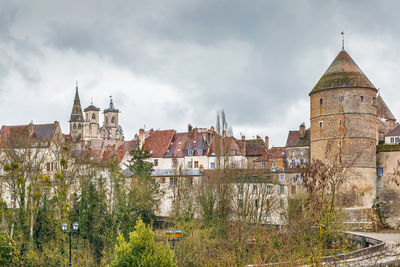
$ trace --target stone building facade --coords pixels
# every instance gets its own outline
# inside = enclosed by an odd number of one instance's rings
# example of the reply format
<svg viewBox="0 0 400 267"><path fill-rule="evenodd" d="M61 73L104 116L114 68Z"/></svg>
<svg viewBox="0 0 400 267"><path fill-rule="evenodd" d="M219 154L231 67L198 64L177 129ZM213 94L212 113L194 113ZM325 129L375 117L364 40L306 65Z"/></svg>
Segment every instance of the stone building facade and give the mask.
<svg viewBox="0 0 400 267"><path fill-rule="evenodd" d="M72 110L69 123L70 123L70 133L71 139L75 141L80 140L84 140L86 141L94 139L102 139L106 140L110 139L115 140L123 140L122 128L119 124L119 120L118 115L120 111L114 107L114 103L110 95L110 103L109 108L104 110L104 121L103 126L100 127L100 114L100 108L98 108L91 103L91 105L84 109L85 115L84 117L83 115L79 97L78 86L76 86L75 96Z"/></svg>
<svg viewBox="0 0 400 267"><path fill-rule="evenodd" d="M345 50L341 50L335 59L310 93L310 151L311 159L317 159L330 164L334 164L349 169L351 177L348 182L349 187L356 187L362 190L362 197L357 199L351 206L371 207L375 199L376 193L376 162L377 128L377 90Z"/></svg>

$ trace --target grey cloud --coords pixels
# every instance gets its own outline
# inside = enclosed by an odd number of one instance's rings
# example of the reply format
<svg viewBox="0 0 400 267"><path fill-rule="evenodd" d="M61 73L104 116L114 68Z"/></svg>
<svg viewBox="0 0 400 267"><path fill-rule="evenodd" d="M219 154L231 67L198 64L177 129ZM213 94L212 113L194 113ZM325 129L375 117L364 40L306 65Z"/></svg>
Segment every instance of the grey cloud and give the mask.
<svg viewBox="0 0 400 267"><path fill-rule="evenodd" d="M236 1L93 1L61 3L56 4L52 1L41 1L33 3L19 3L18 7L6 8L4 12L7 16L0 16L0 33L10 37L0 42L6 48L13 47L4 62L0 62L0 72L7 73L7 66L11 65L28 80L34 82L52 77L40 77L40 64L46 64L47 48L67 55L71 50L83 58L96 57L105 62L111 62L114 67L175 87L182 97L182 104L162 104L163 108L160 112L167 112L168 121L159 119L164 117L157 113L148 119L147 125L161 124L167 128L179 128L189 120L207 126L214 123L216 109L225 108L233 127L266 128L276 125L281 126L281 133L274 137L283 145L288 128L297 128L298 124L308 119L308 109L297 107L299 101L308 101L308 94L340 48L340 32L345 29L347 42L351 55L352 43L364 39L370 42L379 41L389 35L396 39L399 25L394 1L383 2L367 1ZM115 91L121 90L121 96L136 92L139 88L127 89L109 88ZM18 39L10 29L16 21L22 32L17 32ZM136 131L126 118L125 135L129 131ZM101 83L102 77L94 81L87 81L92 88ZM290 114L291 106L301 114ZM20 41L27 35L26 48ZM120 103L129 108L126 97ZM24 55L29 59L22 62Z"/></svg>

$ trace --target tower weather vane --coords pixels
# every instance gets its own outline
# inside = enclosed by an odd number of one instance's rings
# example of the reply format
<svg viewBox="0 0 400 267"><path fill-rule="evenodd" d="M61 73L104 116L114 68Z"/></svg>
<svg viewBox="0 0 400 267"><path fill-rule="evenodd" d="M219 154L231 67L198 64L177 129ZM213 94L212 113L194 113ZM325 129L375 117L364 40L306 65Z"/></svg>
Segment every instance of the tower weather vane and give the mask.
<svg viewBox="0 0 400 267"><path fill-rule="evenodd" d="M342 38L342 50L344 50L344 31L341 32Z"/></svg>

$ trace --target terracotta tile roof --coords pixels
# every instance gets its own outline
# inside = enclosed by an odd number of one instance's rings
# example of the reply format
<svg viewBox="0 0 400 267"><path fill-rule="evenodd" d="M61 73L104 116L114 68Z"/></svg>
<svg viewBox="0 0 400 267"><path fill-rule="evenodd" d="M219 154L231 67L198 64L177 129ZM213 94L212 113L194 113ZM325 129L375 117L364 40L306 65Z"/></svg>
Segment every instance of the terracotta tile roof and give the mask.
<svg viewBox="0 0 400 267"><path fill-rule="evenodd" d="M386 136L400 136L400 124L397 124L393 129L386 134Z"/></svg>
<svg viewBox="0 0 400 267"><path fill-rule="evenodd" d="M287 137L286 147L294 147L309 146L310 138L310 131L308 128L305 133L305 137L304 138L300 138L300 135L298 130L296 131L289 131L288 138Z"/></svg>
<svg viewBox="0 0 400 267"><path fill-rule="evenodd" d="M246 140L246 156L260 156L266 151L264 141L261 139L256 139L254 140Z"/></svg>
<svg viewBox="0 0 400 267"><path fill-rule="evenodd" d="M53 139L57 129L58 125L55 123L51 124L34 124L11 126L2 126L0 132L0 136L3 140L7 140L13 145L17 145L18 142L22 142L26 143L33 142L47 142L47 145L39 144L39 146L48 146Z"/></svg>
<svg viewBox="0 0 400 267"><path fill-rule="evenodd" d="M214 134L213 138L212 139L210 147L209 146L208 156L215 156L219 153L216 152L222 152L219 154L224 155L222 154L227 153L232 156L231 152L234 151L235 155L242 155L242 152L240 148L233 137L228 137L220 138L219 143L220 148L218 149L217 150L218 137ZM225 143L225 148L224 146Z"/></svg>
<svg viewBox="0 0 400 267"><path fill-rule="evenodd" d="M174 158L180 158L184 157L185 154L184 154L186 143L188 139L188 135L185 131L184 133L175 133L168 147L164 156L164 157L169 158L173 157Z"/></svg>
<svg viewBox="0 0 400 267"><path fill-rule="evenodd" d="M151 157L163 157L166 152L175 133L175 131L173 130L157 130L148 136L145 140L144 149L150 152Z"/></svg>
<svg viewBox="0 0 400 267"><path fill-rule="evenodd" d="M208 147L206 141L205 142L205 138L206 140L205 133L192 132L194 133L188 135L188 137L185 148L185 156L189 156L188 152L189 150L193 150L193 156L198 156L205 155L207 152Z"/></svg>
<svg viewBox="0 0 400 267"><path fill-rule="evenodd" d="M341 87L341 88L352 87L366 87L376 89L373 85L369 80L346 51L342 50L339 53L318 82L313 89L310 94L325 89Z"/></svg>
<svg viewBox="0 0 400 267"><path fill-rule="evenodd" d="M388 120L396 120L396 119L386 104L381 96L378 96L377 99L377 116L378 118L382 118Z"/></svg>
<svg viewBox="0 0 400 267"><path fill-rule="evenodd" d="M257 162L266 162L270 160L275 160L279 158L283 158L284 155L283 154L285 151L285 147L273 147L270 149L262 155L262 156L255 160Z"/></svg>

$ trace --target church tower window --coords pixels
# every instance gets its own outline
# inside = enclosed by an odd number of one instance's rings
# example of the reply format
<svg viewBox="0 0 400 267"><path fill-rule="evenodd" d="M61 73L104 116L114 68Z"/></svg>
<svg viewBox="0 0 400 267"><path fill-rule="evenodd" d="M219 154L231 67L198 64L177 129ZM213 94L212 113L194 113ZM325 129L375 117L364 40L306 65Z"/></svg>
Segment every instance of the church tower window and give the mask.
<svg viewBox="0 0 400 267"><path fill-rule="evenodd" d="M96 119L96 115L94 114L92 114L92 119L95 120Z"/></svg>
<svg viewBox="0 0 400 267"><path fill-rule="evenodd" d="M115 123L115 117L113 116L111 120L111 123Z"/></svg>
<svg viewBox="0 0 400 267"><path fill-rule="evenodd" d="M73 129L76 129L76 124L73 124Z"/></svg>

